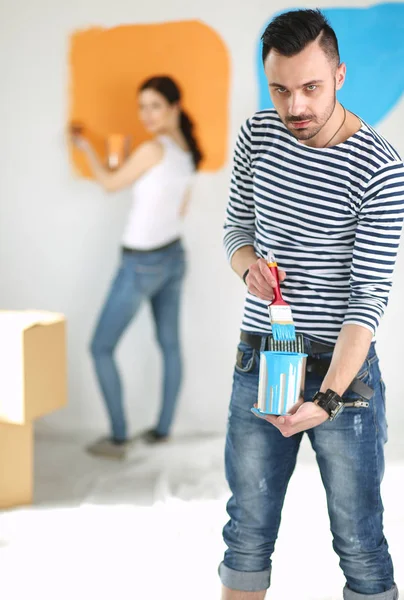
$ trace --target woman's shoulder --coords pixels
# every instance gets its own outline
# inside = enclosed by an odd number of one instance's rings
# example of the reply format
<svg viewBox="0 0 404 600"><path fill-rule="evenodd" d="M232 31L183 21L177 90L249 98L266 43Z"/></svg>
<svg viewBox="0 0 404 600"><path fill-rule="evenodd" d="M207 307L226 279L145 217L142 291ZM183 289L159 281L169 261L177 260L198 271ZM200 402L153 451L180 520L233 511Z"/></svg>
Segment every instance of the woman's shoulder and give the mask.
<svg viewBox="0 0 404 600"><path fill-rule="evenodd" d="M158 140L153 139L143 142L135 148L128 160L125 167L131 174L132 180L135 181L147 171L161 162L164 154L164 148Z"/></svg>
<svg viewBox="0 0 404 600"><path fill-rule="evenodd" d="M143 157L151 160L155 159L156 162L162 159L164 152L164 147L161 141L157 139L152 139L141 143L135 150L134 153L139 157Z"/></svg>

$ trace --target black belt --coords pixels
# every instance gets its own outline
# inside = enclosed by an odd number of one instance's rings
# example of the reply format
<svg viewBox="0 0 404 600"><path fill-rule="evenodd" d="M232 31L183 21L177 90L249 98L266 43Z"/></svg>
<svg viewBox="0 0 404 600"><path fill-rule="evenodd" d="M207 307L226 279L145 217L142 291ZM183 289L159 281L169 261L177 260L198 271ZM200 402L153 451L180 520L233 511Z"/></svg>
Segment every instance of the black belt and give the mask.
<svg viewBox="0 0 404 600"><path fill-rule="evenodd" d="M307 372L316 374L321 377L325 376L330 366L331 358L319 358L312 356L308 356L306 364L306 368ZM241 331L240 340L250 346L257 351L261 351L261 348L266 349L268 336L262 336ZM373 389L358 378L355 378L347 389L370 401L373 395ZM334 349L334 346L324 344L320 342L310 341L311 353L315 355L326 353L332 353ZM264 345L262 343L262 339L266 339Z"/></svg>
<svg viewBox="0 0 404 600"><path fill-rule="evenodd" d="M265 339L265 342L263 347L264 351L267 347L267 343L268 336L262 336L241 331L240 340L249 345L257 351L261 350L262 346L262 340ZM311 341L311 353L313 354L332 353L334 349L334 345L327 345L319 342Z"/></svg>

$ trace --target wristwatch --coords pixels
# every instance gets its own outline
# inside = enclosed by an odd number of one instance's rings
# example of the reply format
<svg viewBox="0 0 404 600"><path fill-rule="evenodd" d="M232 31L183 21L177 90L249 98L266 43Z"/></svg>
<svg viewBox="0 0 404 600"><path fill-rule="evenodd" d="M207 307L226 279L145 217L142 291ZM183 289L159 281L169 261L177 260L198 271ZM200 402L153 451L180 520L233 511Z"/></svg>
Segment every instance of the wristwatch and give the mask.
<svg viewBox="0 0 404 600"><path fill-rule="evenodd" d="M325 410L329 416L330 421L334 420L337 416L343 410L344 406L344 402L340 396L335 392L330 389L328 389L325 393L321 392L317 392L314 396L312 400L317 405Z"/></svg>

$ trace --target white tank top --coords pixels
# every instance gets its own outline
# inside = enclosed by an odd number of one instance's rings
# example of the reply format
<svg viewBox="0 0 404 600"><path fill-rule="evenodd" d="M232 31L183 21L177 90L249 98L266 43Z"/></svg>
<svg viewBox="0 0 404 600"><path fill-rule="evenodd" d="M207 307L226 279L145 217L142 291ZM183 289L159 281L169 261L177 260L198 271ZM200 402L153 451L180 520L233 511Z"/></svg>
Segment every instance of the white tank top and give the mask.
<svg viewBox="0 0 404 600"><path fill-rule="evenodd" d="M191 153L183 150L168 136L164 135L157 138L164 147L163 158L158 164L151 168L138 179L133 186L133 202L122 240L123 246L136 249L149 250L163 246L182 236L182 219L179 214L185 193L192 180L195 169Z"/></svg>

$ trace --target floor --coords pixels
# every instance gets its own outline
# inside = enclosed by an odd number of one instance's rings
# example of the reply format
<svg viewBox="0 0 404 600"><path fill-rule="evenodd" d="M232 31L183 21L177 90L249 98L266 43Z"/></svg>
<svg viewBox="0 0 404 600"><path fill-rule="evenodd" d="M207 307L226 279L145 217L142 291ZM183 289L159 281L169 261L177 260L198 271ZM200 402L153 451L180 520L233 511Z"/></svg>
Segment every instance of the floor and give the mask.
<svg viewBox="0 0 404 600"><path fill-rule="evenodd" d="M35 477L35 502L33 506L0 513L0 564L2 596L5 600L25 600L34 596L46 600L141 600L219 600L221 590L216 570L224 549L220 530L226 520L225 503L229 495L223 473L223 452L224 440L222 436L178 436L168 444L153 448L137 443L126 461L121 463L89 457L82 450L88 439L44 433L36 436ZM304 441L286 499L280 533L273 562L273 580L267 598L277 600L341 600L343 581L332 547L321 481L309 445ZM383 486L386 534L394 558L398 585L404 590L404 520L401 495L397 492L404 475L404 445L389 443L387 453L387 467Z"/></svg>

